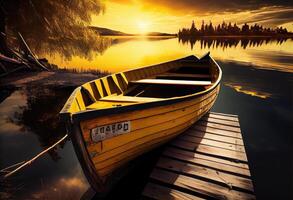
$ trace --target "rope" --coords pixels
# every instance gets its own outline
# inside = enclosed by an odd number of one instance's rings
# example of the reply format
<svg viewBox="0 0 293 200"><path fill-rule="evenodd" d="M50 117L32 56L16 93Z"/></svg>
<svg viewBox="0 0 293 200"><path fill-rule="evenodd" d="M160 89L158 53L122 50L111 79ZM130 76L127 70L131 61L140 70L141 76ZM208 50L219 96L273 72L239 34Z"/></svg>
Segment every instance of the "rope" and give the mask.
<svg viewBox="0 0 293 200"><path fill-rule="evenodd" d="M4 174L4 179L5 179L17 172L26 166L31 164L34 161L50 150L56 146L68 137L68 134L65 135L59 140L54 144L48 148L44 150L35 156L31 159L27 161L23 161L19 163L17 163L8 167L4 168L5 169L0 170L1 172L5 172L8 169L12 168L12 167L20 165L19 167L18 167L14 170L10 172L5 175Z"/></svg>
<svg viewBox="0 0 293 200"><path fill-rule="evenodd" d="M6 173L10 171L8 169L18 166L24 163L26 161L23 161L12 165L0 170L0 172L6 172Z"/></svg>

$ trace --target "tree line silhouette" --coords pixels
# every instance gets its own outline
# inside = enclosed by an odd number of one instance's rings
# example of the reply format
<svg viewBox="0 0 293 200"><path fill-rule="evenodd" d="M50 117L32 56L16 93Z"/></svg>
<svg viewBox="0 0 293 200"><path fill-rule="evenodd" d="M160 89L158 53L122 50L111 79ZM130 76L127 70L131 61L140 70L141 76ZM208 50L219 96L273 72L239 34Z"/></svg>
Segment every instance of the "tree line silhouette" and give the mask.
<svg viewBox="0 0 293 200"><path fill-rule="evenodd" d="M240 27L235 23L234 22L233 26L231 22L227 23L225 21L221 24L214 26L211 21L208 25L203 20L200 29L196 28L194 21L193 20L190 28L183 28L179 30L178 35L179 38L188 38L202 36L261 36L282 37L293 37L293 33L289 32L286 28L280 27L274 28L276 29L270 28L266 28L261 25L255 24L250 26L246 23Z"/></svg>

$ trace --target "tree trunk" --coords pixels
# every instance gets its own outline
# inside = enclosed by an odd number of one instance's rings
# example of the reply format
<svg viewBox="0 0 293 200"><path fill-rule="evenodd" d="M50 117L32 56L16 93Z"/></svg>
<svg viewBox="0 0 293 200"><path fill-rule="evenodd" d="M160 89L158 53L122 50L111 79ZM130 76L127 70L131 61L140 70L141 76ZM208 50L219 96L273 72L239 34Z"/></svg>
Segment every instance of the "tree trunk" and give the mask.
<svg viewBox="0 0 293 200"><path fill-rule="evenodd" d="M0 53L8 57L11 57L12 56L10 51L7 45L6 36L5 24L6 18L4 11L2 7L0 7Z"/></svg>

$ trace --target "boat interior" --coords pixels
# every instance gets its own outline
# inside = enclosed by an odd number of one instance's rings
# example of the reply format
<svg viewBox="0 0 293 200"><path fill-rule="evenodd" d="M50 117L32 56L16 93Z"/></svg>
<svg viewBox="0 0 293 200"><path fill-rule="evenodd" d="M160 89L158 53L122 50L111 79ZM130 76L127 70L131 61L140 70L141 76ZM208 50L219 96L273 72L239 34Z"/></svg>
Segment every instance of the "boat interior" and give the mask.
<svg viewBox="0 0 293 200"><path fill-rule="evenodd" d="M68 101L65 106L68 112L72 113L81 111L103 109L149 102L159 101L171 98L194 94L209 89L216 81L220 72L215 63L208 54L202 58L199 59L194 56L190 56L182 59L147 67L132 70L115 74L89 82L76 89Z"/></svg>

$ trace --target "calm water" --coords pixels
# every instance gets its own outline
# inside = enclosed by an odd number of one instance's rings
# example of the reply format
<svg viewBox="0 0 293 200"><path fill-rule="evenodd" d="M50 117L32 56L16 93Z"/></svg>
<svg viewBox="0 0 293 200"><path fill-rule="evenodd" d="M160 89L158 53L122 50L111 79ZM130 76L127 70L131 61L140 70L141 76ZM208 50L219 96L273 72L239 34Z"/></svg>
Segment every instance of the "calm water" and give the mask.
<svg viewBox="0 0 293 200"><path fill-rule="evenodd" d="M92 52L82 58L72 55L62 56L56 52L44 54L51 61L64 67L91 68L97 68L113 72L140 66L152 64L192 54L199 56L210 50L213 57L218 61L223 70L223 79L220 95L212 111L239 115L243 136L256 193L258 199L293 199L293 182L292 128L293 94L293 74L287 71L293 71L293 41L248 41L209 41L187 41L179 43L177 38L127 38L115 38L111 40L111 45L104 50L103 54ZM64 126L58 122L58 113L73 88L45 88L35 85L22 89L2 88L0 94L0 169L20 161L26 160L52 144L65 134ZM27 168L6 181L0 183L0 197L4 199L80 199L90 186L84 176L74 152L71 141L67 140L63 143ZM125 197L127 199L135 199L139 196L147 176L158 154L158 150L138 160L138 165L130 170L129 175L125 177L110 195L112 199Z"/></svg>
<svg viewBox="0 0 293 200"><path fill-rule="evenodd" d="M224 38L209 39L193 41L179 41L178 38L158 37L120 37L108 38L109 40L103 48L105 49L100 53L91 49L84 49L83 52L88 52L79 57L75 55L75 49L68 50L65 55L56 52L50 54L41 52L41 55L47 57L50 62L54 63L63 68L94 69L98 68L105 71L116 72L138 67L144 66L167 61L193 54L199 57L209 51L214 58L219 61L234 61L241 62L247 65L253 65L261 68L274 69L293 72L293 39L281 40L275 40L256 38L249 39L231 38L226 39Z"/></svg>

